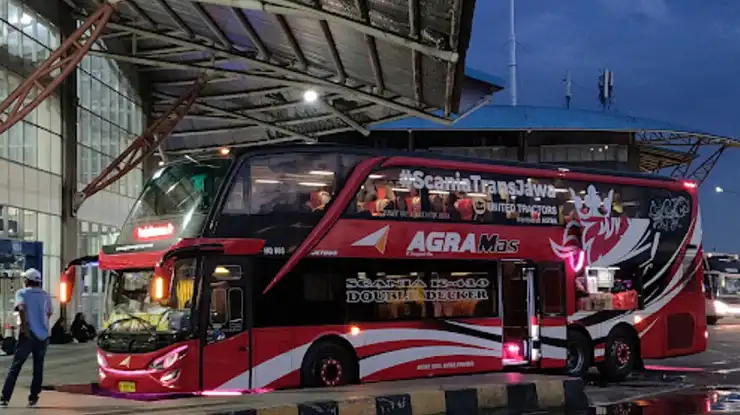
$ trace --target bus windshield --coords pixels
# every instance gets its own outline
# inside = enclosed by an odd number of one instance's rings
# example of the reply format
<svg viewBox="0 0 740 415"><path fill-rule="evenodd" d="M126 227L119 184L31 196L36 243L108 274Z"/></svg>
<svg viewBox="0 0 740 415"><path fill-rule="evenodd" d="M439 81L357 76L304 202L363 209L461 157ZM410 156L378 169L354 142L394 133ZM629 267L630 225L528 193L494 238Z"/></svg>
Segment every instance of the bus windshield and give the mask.
<svg viewBox="0 0 740 415"><path fill-rule="evenodd" d="M734 257L730 256L724 257L717 256L713 256L708 258L709 271L715 271L723 273L736 274L740 274L740 261Z"/></svg>
<svg viewBox="0 0 740 415"><path fill-rule="evenodd" d="M192 159L167 166L156 172L146 185L139 199L135 204L123 228L117 244L133 243L158 239L168 239L175 236L184 237L191 236L197 232L214 201L231 161L227 159L215 159L200 161Z"/></svg>
<svg viewBox="0 0 740 415"><path fill-rule="evenodd" d="M129 271L113 272L106 297L106 320L104 324L104 329L116 332L139 332L144 331L167 332L180 331L187 328L186 322L194 285L194 268L191 262L180 262L176 264L170 291L160 300L156 300L152 297L154 278L154 270Z"/></svg>

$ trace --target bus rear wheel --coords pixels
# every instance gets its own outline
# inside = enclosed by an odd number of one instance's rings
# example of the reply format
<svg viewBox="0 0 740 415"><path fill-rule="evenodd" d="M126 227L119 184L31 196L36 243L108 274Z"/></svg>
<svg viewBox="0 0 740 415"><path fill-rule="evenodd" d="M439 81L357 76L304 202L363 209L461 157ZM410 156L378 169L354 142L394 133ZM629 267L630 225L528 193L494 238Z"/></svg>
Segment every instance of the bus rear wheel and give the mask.
<svg viewBox="0 0 740 415"><path fill-rule="evenodd" d="M357 364L355 359L351 352L345 347L332 341L324 341L313 346L306 355L301 370L301 376L303 385L307 387L329 387L347 385L355 382L357 375Z"/></svg>
<svg viewBox="0 0 740 415"><path fill-rule="evenodd" d="M634 335L623 328L618 328L608 335L606 344L605 357L604 361L598 366L599 372L610 381L622 381L630 374L637 365L639 361L639 347Z"/></svg>

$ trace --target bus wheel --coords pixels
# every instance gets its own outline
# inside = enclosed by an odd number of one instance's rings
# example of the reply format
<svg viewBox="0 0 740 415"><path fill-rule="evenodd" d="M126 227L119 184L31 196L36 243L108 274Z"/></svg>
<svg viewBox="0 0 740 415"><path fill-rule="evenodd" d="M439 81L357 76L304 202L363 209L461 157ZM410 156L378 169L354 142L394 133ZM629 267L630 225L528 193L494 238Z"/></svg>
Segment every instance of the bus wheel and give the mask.
<svg viewBox="0 0 740 415"><path fill-rule="evenodd" d="M578 377L582 378L586 376L592 364L591 343L587 337L582 333L576 330L569 330L567 334L567 343L566 372L568 376Z"/></svg>
<svg viewBox="0 0 740 415"><path fill-rule="evenodd" d="M716 325L719 319L719 317L713 316L707 316L707 324L710 325Z"/></svg>
<svg viewBox="0 0 740 415"><path fill-rule="evenodd" d="M608 336L606 344L606 353L604 361L598 366L599 372L610 381L620 381L625 379L633 370L636 366L639 359L639 350L638 345L633 335L626 330L619 328Z"/></svg>
<svg viewBox="0 0 740 415"><path fill-rule="evenodd" d="M302 379L305 387L327 387L347 385L353 383L357 376L356 371L357 366L354 357L347 348L330 341L326 341L314 345L305 356L301 371Z"/></svg>

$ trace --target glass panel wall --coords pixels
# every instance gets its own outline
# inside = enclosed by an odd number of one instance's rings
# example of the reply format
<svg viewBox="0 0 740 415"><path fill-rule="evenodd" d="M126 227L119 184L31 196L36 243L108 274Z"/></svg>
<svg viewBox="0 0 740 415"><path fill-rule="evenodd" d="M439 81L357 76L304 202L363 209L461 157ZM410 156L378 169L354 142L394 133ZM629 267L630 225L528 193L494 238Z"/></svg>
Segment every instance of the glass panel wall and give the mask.
<svg viewBox="0 0 740 415"><path fill-rule="evenodd" d="M44 283L49 286L51 275L59 275L61 264L61 177L62 169L61 136L62 124L59 98L52 96L47 99L23 120L17 123L8 131L0 135L0 195L4 195L0 201L0 238L19 239L43 242L43 271ZM20 67L30 68L43 62L59 44L58 29L46 19L17 0L0 0L0 50L8 51L10 63ZM23 82L23 77L6 69L0 63L0 100L4 99Z"/></svg>

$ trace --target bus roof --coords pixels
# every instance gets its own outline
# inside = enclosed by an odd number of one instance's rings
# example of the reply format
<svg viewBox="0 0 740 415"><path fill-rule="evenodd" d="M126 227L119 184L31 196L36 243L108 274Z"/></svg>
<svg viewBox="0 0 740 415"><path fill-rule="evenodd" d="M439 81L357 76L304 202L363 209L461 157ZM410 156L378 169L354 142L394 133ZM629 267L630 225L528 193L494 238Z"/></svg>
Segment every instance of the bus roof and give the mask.
<svg viewBox="0 0 740 415"><path fill-rule="evenodd" d="M342 152L366 154L370 156L407 157L414 157L494 165L529 168L552 171L556 171L562 168L567 168L570 172L608 176L652 180L662 182L680 183L680 179L639 172L629 172L586 168L563 165L485 159L472 157L413 151L402 151L391 149L379 149L368 147L340 145L342 144L290 145L275 145L236 149L236 155L241 156L246 154L265 153L317 152L338 151Z"/></svg>

